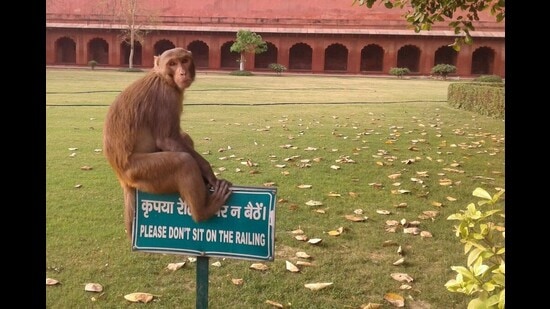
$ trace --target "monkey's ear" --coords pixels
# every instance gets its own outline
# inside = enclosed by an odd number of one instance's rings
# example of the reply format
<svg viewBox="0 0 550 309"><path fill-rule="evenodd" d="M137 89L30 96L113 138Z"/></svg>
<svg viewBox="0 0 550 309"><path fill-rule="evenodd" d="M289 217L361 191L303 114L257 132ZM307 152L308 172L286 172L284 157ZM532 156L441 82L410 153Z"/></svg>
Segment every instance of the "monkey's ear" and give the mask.
<svg viewBox="0 0 550 309"><path fill-rule="evenodd" d="M160 58L160 57L155 55L154 58L154 69L158 69L160 66L160 62L159 64Z"/></svg>

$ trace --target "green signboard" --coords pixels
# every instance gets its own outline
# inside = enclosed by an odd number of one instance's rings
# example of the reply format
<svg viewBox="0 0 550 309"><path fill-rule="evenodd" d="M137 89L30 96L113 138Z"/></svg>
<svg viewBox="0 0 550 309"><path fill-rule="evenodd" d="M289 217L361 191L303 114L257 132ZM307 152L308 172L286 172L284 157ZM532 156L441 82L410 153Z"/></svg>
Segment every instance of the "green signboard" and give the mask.
<svg viewBox="0 0 550 309"><path fill-rule="evenodd" d="M188 207L178 194L152 194L136 190L136 214L134 219L132 240L133 250L164 253L174 253L210 257L223 257L253 260L274 260L276 187L252 187L234 186L230 188L232 193L220 211L209 220L198 223L193 220Z"/></svg>

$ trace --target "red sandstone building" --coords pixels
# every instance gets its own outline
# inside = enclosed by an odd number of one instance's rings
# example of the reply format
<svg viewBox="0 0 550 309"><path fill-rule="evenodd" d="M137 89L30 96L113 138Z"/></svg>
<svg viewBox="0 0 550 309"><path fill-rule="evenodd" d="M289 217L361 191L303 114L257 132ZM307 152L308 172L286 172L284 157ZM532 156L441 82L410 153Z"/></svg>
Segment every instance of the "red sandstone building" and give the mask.
<svg viewBox="0 0 550 309"><path fill-rule="evenodd" d="M498 23L488 14L483 14L472 33L474 44L464 45L458 53L448 46L454 41L455 34L444 22L431 30L417 33L410 29L403 16L405 10L387 9L376 4L371 9L353 4L353 0L321 0L311 1L289 0L142 0L137 2L135 24L146 32L145 41L135 43L133 67L152 68L153 56L173 47L184 47L192 52L199 70L237 70L239 54L229 51L238 30L243 29L257 33L267 42L268 50L264 53L247 55L245 69L251 71L267 71L269 63L278 63L286 66L288 72L386 75L392 67L406 67L415 75L429 75L433 66L442 63L456 65L456 75L466 77L485 75L505 76L505 34L503 22ZM120 33L130 25L121 16L123 9L117 0L47 0L46 5L46 65L61 65L88 66L89 60L95 60L103 67L128 67L130 48L121 38Z"/></svg>

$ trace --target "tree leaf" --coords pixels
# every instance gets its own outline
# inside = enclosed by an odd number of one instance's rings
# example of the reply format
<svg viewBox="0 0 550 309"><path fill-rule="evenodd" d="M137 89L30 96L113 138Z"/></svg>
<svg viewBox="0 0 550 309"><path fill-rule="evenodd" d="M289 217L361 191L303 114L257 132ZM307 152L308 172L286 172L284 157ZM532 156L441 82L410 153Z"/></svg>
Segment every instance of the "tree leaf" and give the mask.
<svg viewBox="0 0 550 309"><path fill-rule="evenodd" d="M473 196L490 200L492 199L491 195L485 190L479 187L475 189L472 194Z"/></svg>

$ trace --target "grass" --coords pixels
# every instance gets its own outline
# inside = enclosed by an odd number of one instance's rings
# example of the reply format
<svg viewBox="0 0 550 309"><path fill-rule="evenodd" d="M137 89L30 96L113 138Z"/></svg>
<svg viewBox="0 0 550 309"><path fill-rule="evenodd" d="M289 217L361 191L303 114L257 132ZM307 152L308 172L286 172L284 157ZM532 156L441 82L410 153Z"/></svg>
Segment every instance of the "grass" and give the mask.
<svg viewBox="0 0 550 309"><path fill-rule="evenodd" d="M443 285L455 276L451 265L465 265L466 257L447 217L475 200L471 191L480 186L492 193L498 188L504 188L504 122L449 107L446 103L447 86L453 81L385 78L284 75L236 76L199 72L195 83L186 94L182 125L194 138L196 147L211 163L218 176L239 185L256 186L274 182L278 189L275 259L264 272L250 269L251 261L211 258L211 262L220 261L221 267L209 267L209 308L272 308L265 300L278 302L289 308L358 308L367 303L381 303L383 308L394 308L384 298L385 293L397 293L405 298L405 308L466 308L469 299L463 295L448 292ZM150 308L195 308L195 265L180 255L133 252L124 232L122 213L122 192L102 153L102 126L107 107L123 88L143 74L98 70L65 70L47 69L46 82L46 277L58 279L62 284L46 287L46 307L51 308L118 308L146 306ZM420 228L433 234L432 239L405 234L399 228L394 234L386 230L386 220L420 221ZM313 267L302 267L299 273L287 272L284 261L296 262L296 251L305 251L312 256ZM132 292L147 292L157 296L150 304L132 304L123 297ZM299 227L311 238L323 238L321 245L313 246L295 239L291 232ZM409 290L400 290L401 283L391 278L390 273L407 273L414 279ZM343 218L361 208L368 221L355 223ZM309 291L304 283L333 282L333 286L317 291ZM105 289L102 293L84 292L84 285L90 282L101 283ZM418 218L425 210L435 210L440 213L432 220ZM187 261L184 267L174 272L166 269L168 263ZM402 246L406 262L398 267L391 264L400 258L397 247ZM341 236L328 236L327 231L344 227ZM323 205L315 207L305 205L308 200L322 201ZM244 278L244 285L233 285L231 278ZM256 166L249 168L240 163L250 159ZM298 189L299 184L310 184L312 189ZM376 210L389 210L391 215L379 215ZM441 185L441 179L450 179L450 185ZM402 174L398 179L389 179L391 174ZM388 239L397 245L384 246ZM409 193L397 194L399 188ZM340 193L339 198L328 193Z"/></svg>

